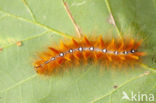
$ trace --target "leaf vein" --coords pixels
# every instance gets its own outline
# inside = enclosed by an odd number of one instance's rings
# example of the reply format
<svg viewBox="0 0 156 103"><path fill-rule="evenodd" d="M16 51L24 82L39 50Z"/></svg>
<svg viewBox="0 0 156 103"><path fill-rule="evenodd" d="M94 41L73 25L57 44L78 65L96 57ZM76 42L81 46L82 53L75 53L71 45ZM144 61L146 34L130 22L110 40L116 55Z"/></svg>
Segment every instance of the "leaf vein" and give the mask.
<svg viewBox="0 0 156 103"><path fill-rule="evenodd" d="M110 95L111 95L119 89L124 86L133 81L145 76L146 75L139 75L126 81L121 84L118 88L113 90L106 94L102 96L97 98L90 102L90 103L94 103Z"/></svg>
<svg viewBox="0 0 156 103"><path fill-rule="evenodd" d="M20 81L9 87L0 91L0 93L2 93L7 92L13 88L14 88L26 82L27 81L28 81L36 77L38 75L36 74L33 75L25 79Z"/></svg>
<svg viewBox="0 0 156 103"><path fill-rule="evenodd" d="M114 18L115 26L116 30L119 37L122 38L122 34L120 32L119 27L116 22L116 21L112 12L112 10L110 6L109 0L105 0L106 6L110 15L112 15L113 20Z"/></svg>
<svg viewBox="0 0 156 103"><path fill-rule="evenodd" d="M33 13L31 8L28 4L26 0L22 0L22 1L30 14L33 20L33 21L37 21L35 16L34 13Z"/></svg>
<svg viewBox="0 0 156 103"><path fill-rule="evenodd" d="M44 31L44 32L34 35L36 36L31 36L22 40L20 40L21 42L34 39L42 36L43 35L44 35L50 31ZM5 48L7 48L14 45L15 43L16 45L16 42L5 46L3 46L3 50Z"/></svg>
<svg viewBox="0 0 156 103"><path fill-rule="evenodd" d="M154 73L156 73L156 68L154 68L150 67L145 64L144 65L143 63L139 65L145 69L147 69L153 72Z"/></svg>
<svg viewBox="0 0 156 103"><path fill-rule="evenodd" d="M56 34L69 38L73 38L68 34L66 34L62 32L48 26L35 21L32 21L28 19L18 16L15 15L5 11L4 12L1 8L0 10L1 12L8 15L9 16L15 18L15 19L23 21L29 23L36 25L50 31L51 32L56 33Z"/></svg>

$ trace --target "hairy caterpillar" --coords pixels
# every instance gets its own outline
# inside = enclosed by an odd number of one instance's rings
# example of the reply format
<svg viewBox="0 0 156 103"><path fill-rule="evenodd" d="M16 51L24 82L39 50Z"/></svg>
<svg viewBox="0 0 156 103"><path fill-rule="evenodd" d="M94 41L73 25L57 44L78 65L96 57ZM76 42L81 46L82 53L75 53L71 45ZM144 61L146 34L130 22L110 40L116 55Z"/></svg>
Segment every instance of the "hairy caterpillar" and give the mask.
<svg viewBox="0 0 156 103"><path fill-rule="evenodd" d="M139 52L138 49L141 43L141 41L138 42L132 39L130 40L126 40L125 38L124 43L122 40L118 40L112 39L111 41L103 40L101 37L97 40L89 39L86 37L84 37L83 40L77 41L74 39L73 38L69 44L63 44L62 42L61 48L57 49L52 47L49 47L50 51L45 53L41 56L41 60L35 62L35 67L36 71L40 74L49 74L57 72L60 68L62 68L69 67L71 64L78 65L83 62L84 63L90 61L91 58L93 62L100 61L101 61L102 64L109 65L117 65L115 66L134 64L140 61L140 56L142 56L146 53L142 52Z"/></svg>
<svg viewBox="0 0 156 103"><path fill-rule="evenodd" d="M50 51L42 53L42 55L39 55L40 59L41 60L37 60L34 64L35 70L40 74L50 75L51 74L56 73L61 70L65 70L66 69L72 65L79 65L83 63L87 63L91 61L93 62L97 62L100 64L109 65L113 65L119 67L129 65L134 65L139 62L140 62L140 56L144 56L146 54L143 52L141 52L138 50L140 45L141 45L141 41L140 41L133 39L128 39L124 38L107 40L108 39L103 39L102 36L96 38L98 38L99 39L94 39L97 37L91 38L86 37L88 36L82 36L82 35L81 31L76 23L73 18L70 12L66 3L64 1L64 5L66 10L74 25L77 32L78 36L77 38L72 38L72 40L70 42L66 41L69 43L62 43L60 46L60 48L49 47L49 49Z"/></svg>

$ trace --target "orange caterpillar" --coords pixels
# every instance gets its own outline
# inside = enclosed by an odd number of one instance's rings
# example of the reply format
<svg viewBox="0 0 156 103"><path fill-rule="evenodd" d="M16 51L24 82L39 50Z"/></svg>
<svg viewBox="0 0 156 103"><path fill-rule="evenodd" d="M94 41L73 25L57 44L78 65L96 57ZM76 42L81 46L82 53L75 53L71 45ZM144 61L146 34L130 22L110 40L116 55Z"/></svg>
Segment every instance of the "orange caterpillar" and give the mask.
<svg viewBox="0 0 156 103"><path fill-rule="evenodd" d="M49 47L50 51L42 53L42 55L39 55L40 59L41 60L37 60L34 64L35 69L38 74L41 74L48 75L56 73L59 71L63 71L69 68L71 65L78 66L81 64L85 64L91 61L95 63L97 63L108 66L112 66L119 67L128 65L132 65L132 66L139 62L140 62L140 56L144 56L145 54L144 52L140 52L138 49L141 44L141 41L138 41L134 39L122 39L124 38L108 40L103 40L102 36L100 36L98 40L96 37L92 38L87 38L86 36L82 36L81 30L79 28L72 16L69 10L68 6L65 1L64 4L66 10L74 25L74 26L79 38L72 39L70 43L67 40L67 44L62 43L59 48Z"/></svg>
<svg viewBox="0 0 156 103"><path fill-rule="evenodd" d="M140 60L140 56L144 56L146 54L143 52L139 52L138 49L141 43L141 41L138 42L133 39L129 40L123 39L125 40L121 40L113 39L111 41L107 40L103 40L101 36L98 40L90 39L90 40L86 37L84 37L83 40L78 40L77 42L74 38L69 44L66 44L62 43L61 48L55 49L57 48L49 47L50 51L45 53L42 53L44 54L40 56L41 60L39 60L34 63L36 71L40 74L44 74L48 75L54 73L55 73L60 70L60 69L65 70L64 68L67 68L71 66L71 64L75 65L79 65L81 63L86 63L90 61L91 60L95 62L99 61L101 64L108 65L114 65L118 67L122 65L133 65L139 62Z"/></svg>

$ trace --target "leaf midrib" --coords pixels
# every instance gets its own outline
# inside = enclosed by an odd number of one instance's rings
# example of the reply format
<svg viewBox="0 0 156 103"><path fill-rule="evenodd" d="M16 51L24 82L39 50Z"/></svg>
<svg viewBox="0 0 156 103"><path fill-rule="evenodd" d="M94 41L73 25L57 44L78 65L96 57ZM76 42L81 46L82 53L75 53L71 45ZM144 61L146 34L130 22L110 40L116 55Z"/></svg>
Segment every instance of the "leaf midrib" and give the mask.
<svg viewBox="0 0 156 103"><path fill-rule="evenodd" d="M1 12L7 15L6 17L5 15L3 19L8 16L12 17L18 20L24 21L24 22L33 24L43 28L44 29L45 29L55 34L66 37L67 38L72 38L70 35L59 31L55 29L40 23L35 21L32 21L28 19L18 16L15 15L11 13L4 11L1 9L0 10ZM35 39L35 38L34 37L34 39ZM13 44L14 44L14 43L13 42ZM5 46L4 47L5 49Z"/></svg>

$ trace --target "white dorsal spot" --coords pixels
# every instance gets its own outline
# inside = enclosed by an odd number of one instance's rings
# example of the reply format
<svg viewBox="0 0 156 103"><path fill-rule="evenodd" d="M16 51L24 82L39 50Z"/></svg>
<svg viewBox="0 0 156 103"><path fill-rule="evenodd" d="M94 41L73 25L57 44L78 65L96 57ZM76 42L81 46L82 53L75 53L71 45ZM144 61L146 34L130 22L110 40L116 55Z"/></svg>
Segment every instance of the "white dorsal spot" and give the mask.
<svg viewBox="0 0 156 103"><path fill-rule="evenodd" d="M64 57L64 53L63 53L58 54L62 57L63 55Z"/></svg>
<svg viewBox="0 0 156 103"><path fill-rule="evenodd" d="M136 51L133 49L132 48L131 53L134 53Z"/></svg>
<svg viewBox="0 0 156 103"><path fill-rule="evenodd" d="M123 52L124 54L128 54L128 52L126 51Z"/></svg>
<svg viewBox="0 0 156 103"><path fill-rule="evenodd" d="M90 47L89 50L92 51L94 50L94 47Z"/></svg>
<svg viewBox="0 0 156 103"><path fill-rule="evenodd" d="M117 55L118 53L118 51L115 51L114 54Z"/></svg>
<svg viewBox="0 0 156 103"><path fill-rule="evenodd" d="M52 61L55 60L55 57L52 57L51 59Z"/></svg>
<svg viewBox="0 0 156 103"><path fill-rule="evenodd" d="M107 51L107 49L103 49L102 52L106 53Z"/></svg>
<svg viewBox="0 0 156 103"><path fill-rule="evenodd" d="M84 49L81 47L79 47L78 50L81 51Z"/></svg>
<svg viewBox="0 0 156 103"><path fill-rule="evenodd" d="M74 51L71 49L68 51L71 53Z"/></svg>

